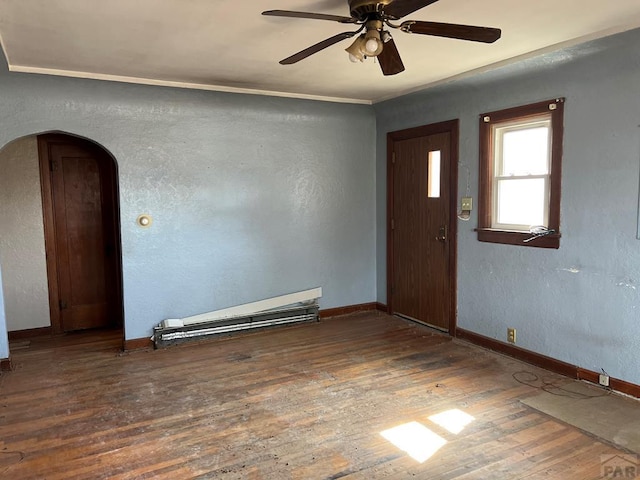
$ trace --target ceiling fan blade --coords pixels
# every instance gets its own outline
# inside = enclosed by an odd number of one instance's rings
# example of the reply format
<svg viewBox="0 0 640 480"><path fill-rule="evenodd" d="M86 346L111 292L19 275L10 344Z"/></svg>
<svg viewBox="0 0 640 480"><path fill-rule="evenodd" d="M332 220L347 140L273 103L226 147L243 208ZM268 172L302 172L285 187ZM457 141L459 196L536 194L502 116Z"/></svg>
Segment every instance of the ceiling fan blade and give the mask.
<svg viewBox="0 0 640 480"><path fill-rule="evenodd" d="M314 13L293 11L281 10L271 10L262 12L262 15L269 16L300 18L334 21L341 23L356 23L355 19L350 17L340 16L335 15Z"/></svg>
<svg viewBox="0 0 640 480"><path fill-rule="evenodd" d="M437 2L439 0L395 0L384 8L384 12L389 18L397 20L407 15L432 4Z"/></svg>
<svg viewBox="0 0 640 480"><path fill-rule="evenodd" d="M407 21L402 23L401 28L405 32L418 34L444 37L472 41L488 43L492 43L498 40L501 36L501 30L496 28L463 25L446 23L418 21Z"/></svg>
<svg viewBox="0 0 640 480"><path fill-rule="evenodd" d="M404 71L405 69L399 53L393 39L392 39L384 44L382 52L377 57L382 71L385 76L395 75Z"/></svg>
<svg viewBox="0 0 640 480"><path fill-rule="evenodd" d="M283 65L287 65L296 63L326 48L343 40L354 36L357 32L344 32L326 39L299 52L287 58L280 61L279 63Z"/></svg>

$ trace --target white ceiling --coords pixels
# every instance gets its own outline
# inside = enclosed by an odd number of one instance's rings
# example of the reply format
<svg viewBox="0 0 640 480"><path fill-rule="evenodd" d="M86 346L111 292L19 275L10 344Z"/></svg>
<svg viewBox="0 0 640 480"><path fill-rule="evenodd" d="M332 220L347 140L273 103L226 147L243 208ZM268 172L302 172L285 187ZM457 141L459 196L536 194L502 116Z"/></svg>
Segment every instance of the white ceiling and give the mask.
<svg viewBox="0 0 640 480"><path fill-rule="evenodd" d="M355 30L351 25L316 20L266 17L261 15L262 10L277 9L330 13L349 16L346 0L0 0L0 39L11 71L94 78L140 83L334 100L358 103L374 103L496 65L640 26L640 0L442 0L404 18L497 27L502 29L502 38L492 45L392 32L407 71L385 78L372 58L361 64L350 63L344 50L351 43L348 39L294 65L282 66L277 61L339 32Z"/></svg>

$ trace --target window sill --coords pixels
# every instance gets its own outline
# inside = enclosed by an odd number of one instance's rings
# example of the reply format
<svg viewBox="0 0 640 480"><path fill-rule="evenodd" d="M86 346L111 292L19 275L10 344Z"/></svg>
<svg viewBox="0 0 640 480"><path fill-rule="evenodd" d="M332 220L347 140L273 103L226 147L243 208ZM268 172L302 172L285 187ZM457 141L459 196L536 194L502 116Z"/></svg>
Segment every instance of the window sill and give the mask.
<svg viewBox="0 0 640 480"><path fill-rule="evenodd" d="M529 247L559 249L561 234L559 233L538 237L526 243L523 241L533 236L528 232L509 231L483 228L477 228L476 231L478 235L478 241L484 242L505 244Z"/></svg>

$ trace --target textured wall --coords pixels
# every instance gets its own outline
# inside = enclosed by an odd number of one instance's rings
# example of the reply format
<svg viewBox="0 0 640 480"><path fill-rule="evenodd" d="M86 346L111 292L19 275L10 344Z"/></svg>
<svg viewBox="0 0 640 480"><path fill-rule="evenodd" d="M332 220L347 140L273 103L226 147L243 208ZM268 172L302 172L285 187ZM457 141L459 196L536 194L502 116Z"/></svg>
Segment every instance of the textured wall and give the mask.
<svg viewBox="0 0 640 480"><path fill-rule="evenodd" d="M507 326L518 328L518 346L594 370L605 368L611 375L640 384L640 291L640 242L636 238L640 152L640 29L523 62L486 74L376 105L378 125L377 153L378 299L386 302L385 227L386 205L386 132L456 118L461 121L459 192L465 194L469 172L471 195L478 197L478 117L480 113L562 96L566 96L561 219L562 240L559 251L483 243L476 241L477 210L469 222L459 222L458 323L461 327L505 342Z"/></svg>
<svg viewBox="0 0 640 480"><path fill-rule="evenodd" d="M9 357L9 352L6 321L5 316L4 301L3 290L4 289L0 288L0 360L5 359ZM0 270L0 285L2 285L2 273Z"/></svg>
<svg viewBox="0 0 640 480"><path fill-rule="evenodd" d="M10 331L50 326L42 209L36 136L30 136L11 142L0 151L0 263L2 267L4 282L3 286L7 327Z"/></svg>
<svg viewBox="0 0 640 480"><path fill-rule="evenodd" d="M5 66L0 73L0 146L25 135L58 129L93 139L111 152L119 163L126 335L128 339L149 336L153 326L164 318L185 316L317 286L323 286L322 308L375 301L375 115L371 107L143 86L8 73ZM148 230L137 227L135 221L140 213L152 214L155 223Z"/></svg>

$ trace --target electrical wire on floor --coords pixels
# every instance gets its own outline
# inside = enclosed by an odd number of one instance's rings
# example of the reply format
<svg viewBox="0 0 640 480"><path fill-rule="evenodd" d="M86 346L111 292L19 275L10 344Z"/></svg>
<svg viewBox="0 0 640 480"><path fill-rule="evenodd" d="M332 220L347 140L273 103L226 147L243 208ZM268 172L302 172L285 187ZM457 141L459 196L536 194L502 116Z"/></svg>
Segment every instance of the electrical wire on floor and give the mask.
<svg viewBox="0 0 640 480"><path fill-rule="evenodd" d="M612 389L603 387L605 391L602 393L594 395L590 395L565 388L553 381L549 381L529 371L519 371L512 374L512 376L517 382L546 392L553 395L572 398L578 400L585 400L607 396L612 393ZM524 376L528 376L530 378L521 378Z"/></svg>

